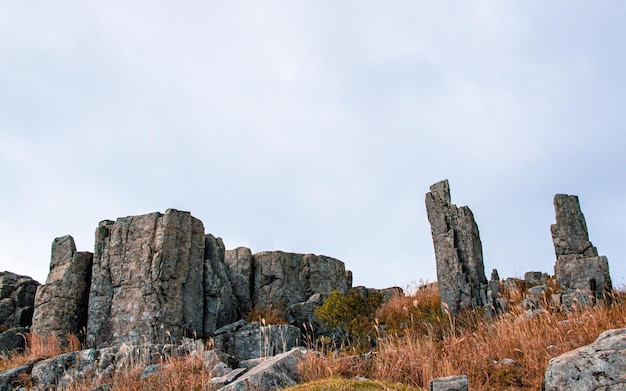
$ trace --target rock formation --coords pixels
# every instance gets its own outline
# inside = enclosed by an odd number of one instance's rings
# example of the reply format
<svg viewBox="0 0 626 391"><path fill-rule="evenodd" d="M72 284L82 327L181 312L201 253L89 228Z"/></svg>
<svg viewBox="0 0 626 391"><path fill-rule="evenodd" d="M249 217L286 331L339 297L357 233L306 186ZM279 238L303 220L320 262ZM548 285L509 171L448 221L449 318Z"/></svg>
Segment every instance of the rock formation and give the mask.
<svg viewBox="0 0 626 391"><path fill-rule="evenodd" d="M45 284L39 287L36 294L32 330L40 335L55 334L62 342L68 334L79 335L87 325L87 306L93 259L93 254L86 252L77 252L73 238L69 235L57 238L53 240L50 271Z"/></svg>
<svg viewBox="0 0 626 391"><path fill-rule="evenodd" d="M14 327L31 327L35 296L37 288L40 284L36 281L29 277L6 272L0 272L0 329L10 329Z"/></svg>
<svg viewBox="0 0 626 391"><path fill-rule="evenodd" d="M430 192L426 194L426 206L433 239L437 266L437 275L442 306L447 308L454 315L460 310L481 307L487 304L487 280L484 273L482 246L477 226L470 208L465 206L459 208L451 202L450 191L448 181L444 180L435 184L430 187Z"/></svg>
<svg viewBox="0 0 626 391"><path fill-rule="evenodd" d="M334 258L309 254L303 254L287 253L278 251L256 253L254 257L253 300L255 307L264 308L276 304L281 304L288 307L298 303L305 302L313 295L317 293L325 295L329 294L335 289L346 295L350 287L347 282L344 263Z"/></svg>
<svg viewBox="0 0 626 391"><path fill-rule="evenodd" d="M97 228L87 330L89 344L97 346L112 343L125 343L178 341L184 336L203 335L204 307L204 252L205 244L203 223L186 212L169 209L164 214L158 213L120 218L115 222L103 220Z"/></svg>
<svg viewBox="0 0 626 391"><path fill-rule="evenodd" d="M563 354L550 360L545 376L544 390L549 391L617 390L626 390L626 329L607 330L601 334L594 343Z"/></svg>
<svg viewBox="0 0 626 391"><path fill-rule="evenodd" d="M164 214L158 213L120 218L115 221L104 220L97 229L88 309L87 338L89 346L103 346L124 343L157 343L180 341L183 336L194 337L212 336L216 330L247 316L254 307L263 310L279 305L285 308L292 323L303 328L314 308L322 303L324 297L336 289L346 294L350 286L344 263L332 258L310 254L295 254L276 251L252 254L250 250L242 247L227 252L221 239L209 234L204 235L203 223L186 212L169 209ZM304 306L311 311L301 311Z"/></svg>
<svg viewBox="0 0 626 391"><path fill-rule="evenodd" d="M611 291L612 287L607 257L599 256L597 250L589 240L587 228L583 213L580 208L578 197L573 195L557 194L554 198L554 202L556 218L556 224L551 225L551 231L557 260L555 267L556 278L561 288L568 290L575 290L591 292L595 297L600 298L605 293Z"/></svg>

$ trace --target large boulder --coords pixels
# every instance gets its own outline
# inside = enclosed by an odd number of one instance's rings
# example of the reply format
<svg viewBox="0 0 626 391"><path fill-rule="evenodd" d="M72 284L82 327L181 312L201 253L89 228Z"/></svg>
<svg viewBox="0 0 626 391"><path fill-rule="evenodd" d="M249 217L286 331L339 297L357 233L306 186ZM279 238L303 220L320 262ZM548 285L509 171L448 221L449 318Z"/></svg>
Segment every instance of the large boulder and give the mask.
<svg viewBox="0 0 626 391"><path fill-rule="evenodd" d="M431 186L430 191L426 195L426 207L434 245L437 269L437 276L442 306L454 314L463 309L481 307L487 304L487 288L488 282L485 276L481 241L478 228L471 211L468 206L458 207L451 203L450 190L448 181L444 180Z"/></svg>
<svg viewBox="0 0 626 391"><path fill-rule="evenodd" d="M4 271L0 273L0 329L9 329L15 327L27 327L31 326L34 307L35 296L39 283L31 278Z"/></svg>
<svg viewBox="0 0 626 391"><path fill-rule="evenodd" d="M106 220L100 223L96 231L96 239L91 290L89 300L89 315L87 329L88 343L92 346L127 343L160 343L180 340L184 336L202 335L204 327L204 256L205 240L203 223L188 213L169 208L164 214L157 213L119 218L115 222Z"/></svg>
<svg viewBox="0 0 626 391"><path fill-rule="evenodd" d="M68 333L78 335L85 329L87 323L87 308L93 259L93 254L86 252L77 252L73 238L69 236L57 237L53 242L50 267L50 271L45 284L39 287L36 292L32 331L41 335L55 334L62 342Z"/></svg>
<svg viewBox="0 0 626 391"><path fill-rule="evenodd" d="M577 290L589 292L597 298L601 298L612 289L612 285L607 257L598 256L598 252L589 239L586 222L580 206L578 197L574 195L558 194L554 198L554 203L556 219L556 224L551 225L551 230L556 257L555 274L560 287L566 290Z"/></svg>
<svg viewBox="0 0 626 391"><path fill-rule="evenodd" d="M545 375L545 391L622 390L626 389L626 328L607 331L601 334L594 343L563 354L550 360Z"/></svg>

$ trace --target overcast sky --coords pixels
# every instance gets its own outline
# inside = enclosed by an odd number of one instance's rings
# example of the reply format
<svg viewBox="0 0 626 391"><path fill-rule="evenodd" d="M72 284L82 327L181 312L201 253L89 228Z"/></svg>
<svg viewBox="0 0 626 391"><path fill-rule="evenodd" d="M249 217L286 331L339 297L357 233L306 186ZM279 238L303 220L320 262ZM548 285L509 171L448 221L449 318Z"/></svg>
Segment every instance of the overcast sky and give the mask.
<svg viewBox="0 0 626 391"><path fill-rule="evenodd" d="M423 199L431 184L448 178L454 204L470 206L480 228L487 276L496 267L502 277L519 277L529 270L553 273L555 258L549 227L554 221L553 196L557 193L578 194L593 244L608 258L615 286L625 285L626 189L626 2L540 1L514 2L492 1L228 1L107 1L5 1L0 3L0 268L46 281L53 238L71 233L80 251L93 251L95 227L102 220L175 208L188 211L204 222L206 232L222 237L228 249L246 245L256 252L271 250L322 254L341 259L354 274L354 284L380 288L436 278L435 257Z"/></svg>

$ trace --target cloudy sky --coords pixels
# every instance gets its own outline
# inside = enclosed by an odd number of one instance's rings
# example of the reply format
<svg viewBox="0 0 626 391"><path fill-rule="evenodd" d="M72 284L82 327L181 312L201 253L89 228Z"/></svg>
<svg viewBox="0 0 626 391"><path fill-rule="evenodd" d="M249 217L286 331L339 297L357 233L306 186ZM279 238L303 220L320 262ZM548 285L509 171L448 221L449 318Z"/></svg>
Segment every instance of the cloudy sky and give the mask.
<svg viewBox="0 0 626 391"><path fill-rule="evenodd" d="M0 269L29 275L43 283L47 275L53 238L71 233L80 251L93 251L94 229L101 220L174 208L188 211L203 221L206 231L222 237L228 249L246 245L254 251L277 250L322 254L340 259L354 272L354 284L380 288L436 278L435 258L423 199L431 184L449 178L453 203L470 206L480 227L487 275L496 267L502 277L521 276L530 269L552 273L555 259L549 227L554 222L553 197L556 193L578 194L593 243L609 260L615 286L625 285L626 149L626 2L541 1L515 2L489 1L272 1L256 2L180 1L110 1L0 2Z"/></svg>

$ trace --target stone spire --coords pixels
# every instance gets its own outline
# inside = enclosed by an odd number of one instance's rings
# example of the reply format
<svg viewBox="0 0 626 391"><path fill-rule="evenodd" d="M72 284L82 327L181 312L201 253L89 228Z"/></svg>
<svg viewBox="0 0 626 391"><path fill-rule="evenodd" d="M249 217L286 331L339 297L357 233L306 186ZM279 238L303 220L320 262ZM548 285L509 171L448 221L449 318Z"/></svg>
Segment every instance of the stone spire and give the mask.
<svg viewBox="0 0 626 391"><path fill-rule="evenodd" d="M555 267L556 278L561 288L574 290L589 291L593 292L596 297L612 289L612 285L609 272L608 261L605 256L598 256L597 250L589 240L586 222L580 207L578 197L574 195L557 194L554 198L554 203L556 218L556 224L551 225L551 231L557 260Z"/></svg>
<svg viewBox="0 0 626 391"><path fill-rule="evenodd" d="M481 307L487 304L486 292L487 282L484 272L482 246L477 226L470 208L465 206L459 208L451 202L450 191L448 181L444 180L435 184L430 187L430 192L426 194L426 205L428 217L431 227L437 266L437 276L442 306L454 314L463 309Z"/></svg>

